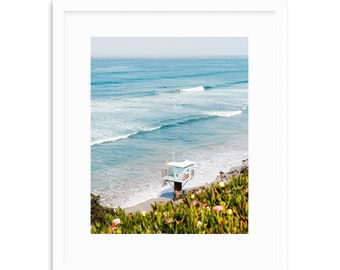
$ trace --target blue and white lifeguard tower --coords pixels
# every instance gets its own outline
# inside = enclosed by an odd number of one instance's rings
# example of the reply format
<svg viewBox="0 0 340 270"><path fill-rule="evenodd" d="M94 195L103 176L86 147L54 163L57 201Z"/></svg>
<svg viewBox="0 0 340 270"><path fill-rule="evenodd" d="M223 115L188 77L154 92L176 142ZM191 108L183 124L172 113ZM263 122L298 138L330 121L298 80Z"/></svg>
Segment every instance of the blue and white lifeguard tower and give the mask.
<svg viewBox="0 0 340 270"><path fill-rule="evenodd" d="M195 162L188 160L183 160L175 161L175 158L174 160L166 163L168 167L168 168L162 170L162 178L160 178L164 181L164 185L168 183L174 187L174 199L176 200L182 197L182 189L185 184L189 181L193 179L194 175L194 171L193 166Z"/></svg>

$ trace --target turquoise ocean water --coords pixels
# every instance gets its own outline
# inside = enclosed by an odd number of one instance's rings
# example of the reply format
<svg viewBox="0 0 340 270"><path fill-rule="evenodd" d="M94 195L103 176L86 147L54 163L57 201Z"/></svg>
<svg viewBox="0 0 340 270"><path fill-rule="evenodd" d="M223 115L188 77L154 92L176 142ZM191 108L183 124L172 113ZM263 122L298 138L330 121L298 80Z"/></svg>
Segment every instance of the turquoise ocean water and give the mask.
<svg viewBox="0 0 340 270"><path fill-rule="evenodd" d="M170 185L162 186L161 171L165 166L165 162L173 160L173 152L176 160L185 159L195 161L195 178L184 186L184 189L214 181L220 170L226 171L248 157L248 57L217 57L213 58L171 58L167 59L91 58L91 192L101 196L102 205L127 207L161 195L171 197L173 189Z"/></svg>

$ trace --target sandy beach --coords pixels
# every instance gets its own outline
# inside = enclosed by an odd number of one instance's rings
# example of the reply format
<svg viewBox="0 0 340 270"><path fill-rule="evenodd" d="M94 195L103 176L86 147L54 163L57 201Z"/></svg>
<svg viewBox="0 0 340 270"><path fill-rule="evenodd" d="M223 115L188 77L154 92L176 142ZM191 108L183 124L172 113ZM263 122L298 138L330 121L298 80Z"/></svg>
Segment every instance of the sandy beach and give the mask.
<svg viewBox="0 0 340 270"><path fill-rule="evenodd" d="M200 186L188 189L183 189L183 194L185 194L198 191L199 189L206 188L217 182L222 181L228 182L232 176L238 175L241 172L246 168L248 168L248 159L242 161L242 164L239 165L231 168L228 172L219 172L217 175L215 180L202 186ZM174 201L173 199L166 197L158 197L146 201L136 205L129 207L123 209L127 213L133 213L139 211L145 211L147 212L152 210L152 208L151 204L154 203L165 203L169 201L173 201L174 203L182 201L180 200Z"/></svg>

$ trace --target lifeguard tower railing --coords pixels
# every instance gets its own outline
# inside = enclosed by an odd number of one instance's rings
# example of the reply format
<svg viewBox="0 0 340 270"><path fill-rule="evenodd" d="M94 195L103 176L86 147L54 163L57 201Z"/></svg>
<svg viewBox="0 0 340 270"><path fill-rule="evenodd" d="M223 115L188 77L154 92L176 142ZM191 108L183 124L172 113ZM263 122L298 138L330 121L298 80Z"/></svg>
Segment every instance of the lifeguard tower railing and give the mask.
<svg viewBox="0 0 340 270"><path fill-rule="evenodd" d="M176 177L174 171L172 168L166 168L162 170L162 180L163 180L171 182L181 181L182 182L186 182L190 180L194 177L194 169L192 169L188 172L184 173L177 173Z"/></svg>

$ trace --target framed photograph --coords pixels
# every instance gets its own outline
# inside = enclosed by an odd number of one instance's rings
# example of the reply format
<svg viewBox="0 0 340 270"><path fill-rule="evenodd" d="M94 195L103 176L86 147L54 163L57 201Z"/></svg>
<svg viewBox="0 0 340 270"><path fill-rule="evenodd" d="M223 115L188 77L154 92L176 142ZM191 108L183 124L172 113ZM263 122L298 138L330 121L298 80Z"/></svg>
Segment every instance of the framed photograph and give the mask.
<svg viewBox="0 0 340 270"><path fill-rule="evenodd" d="M146 267L153 269L172 267L205 269L210 266L238 269L287 269L287 147L287 2L283 0L243 1L136 1L71 1L57 1L53 5L53 269L111 269L119 267Z"/></svg>

